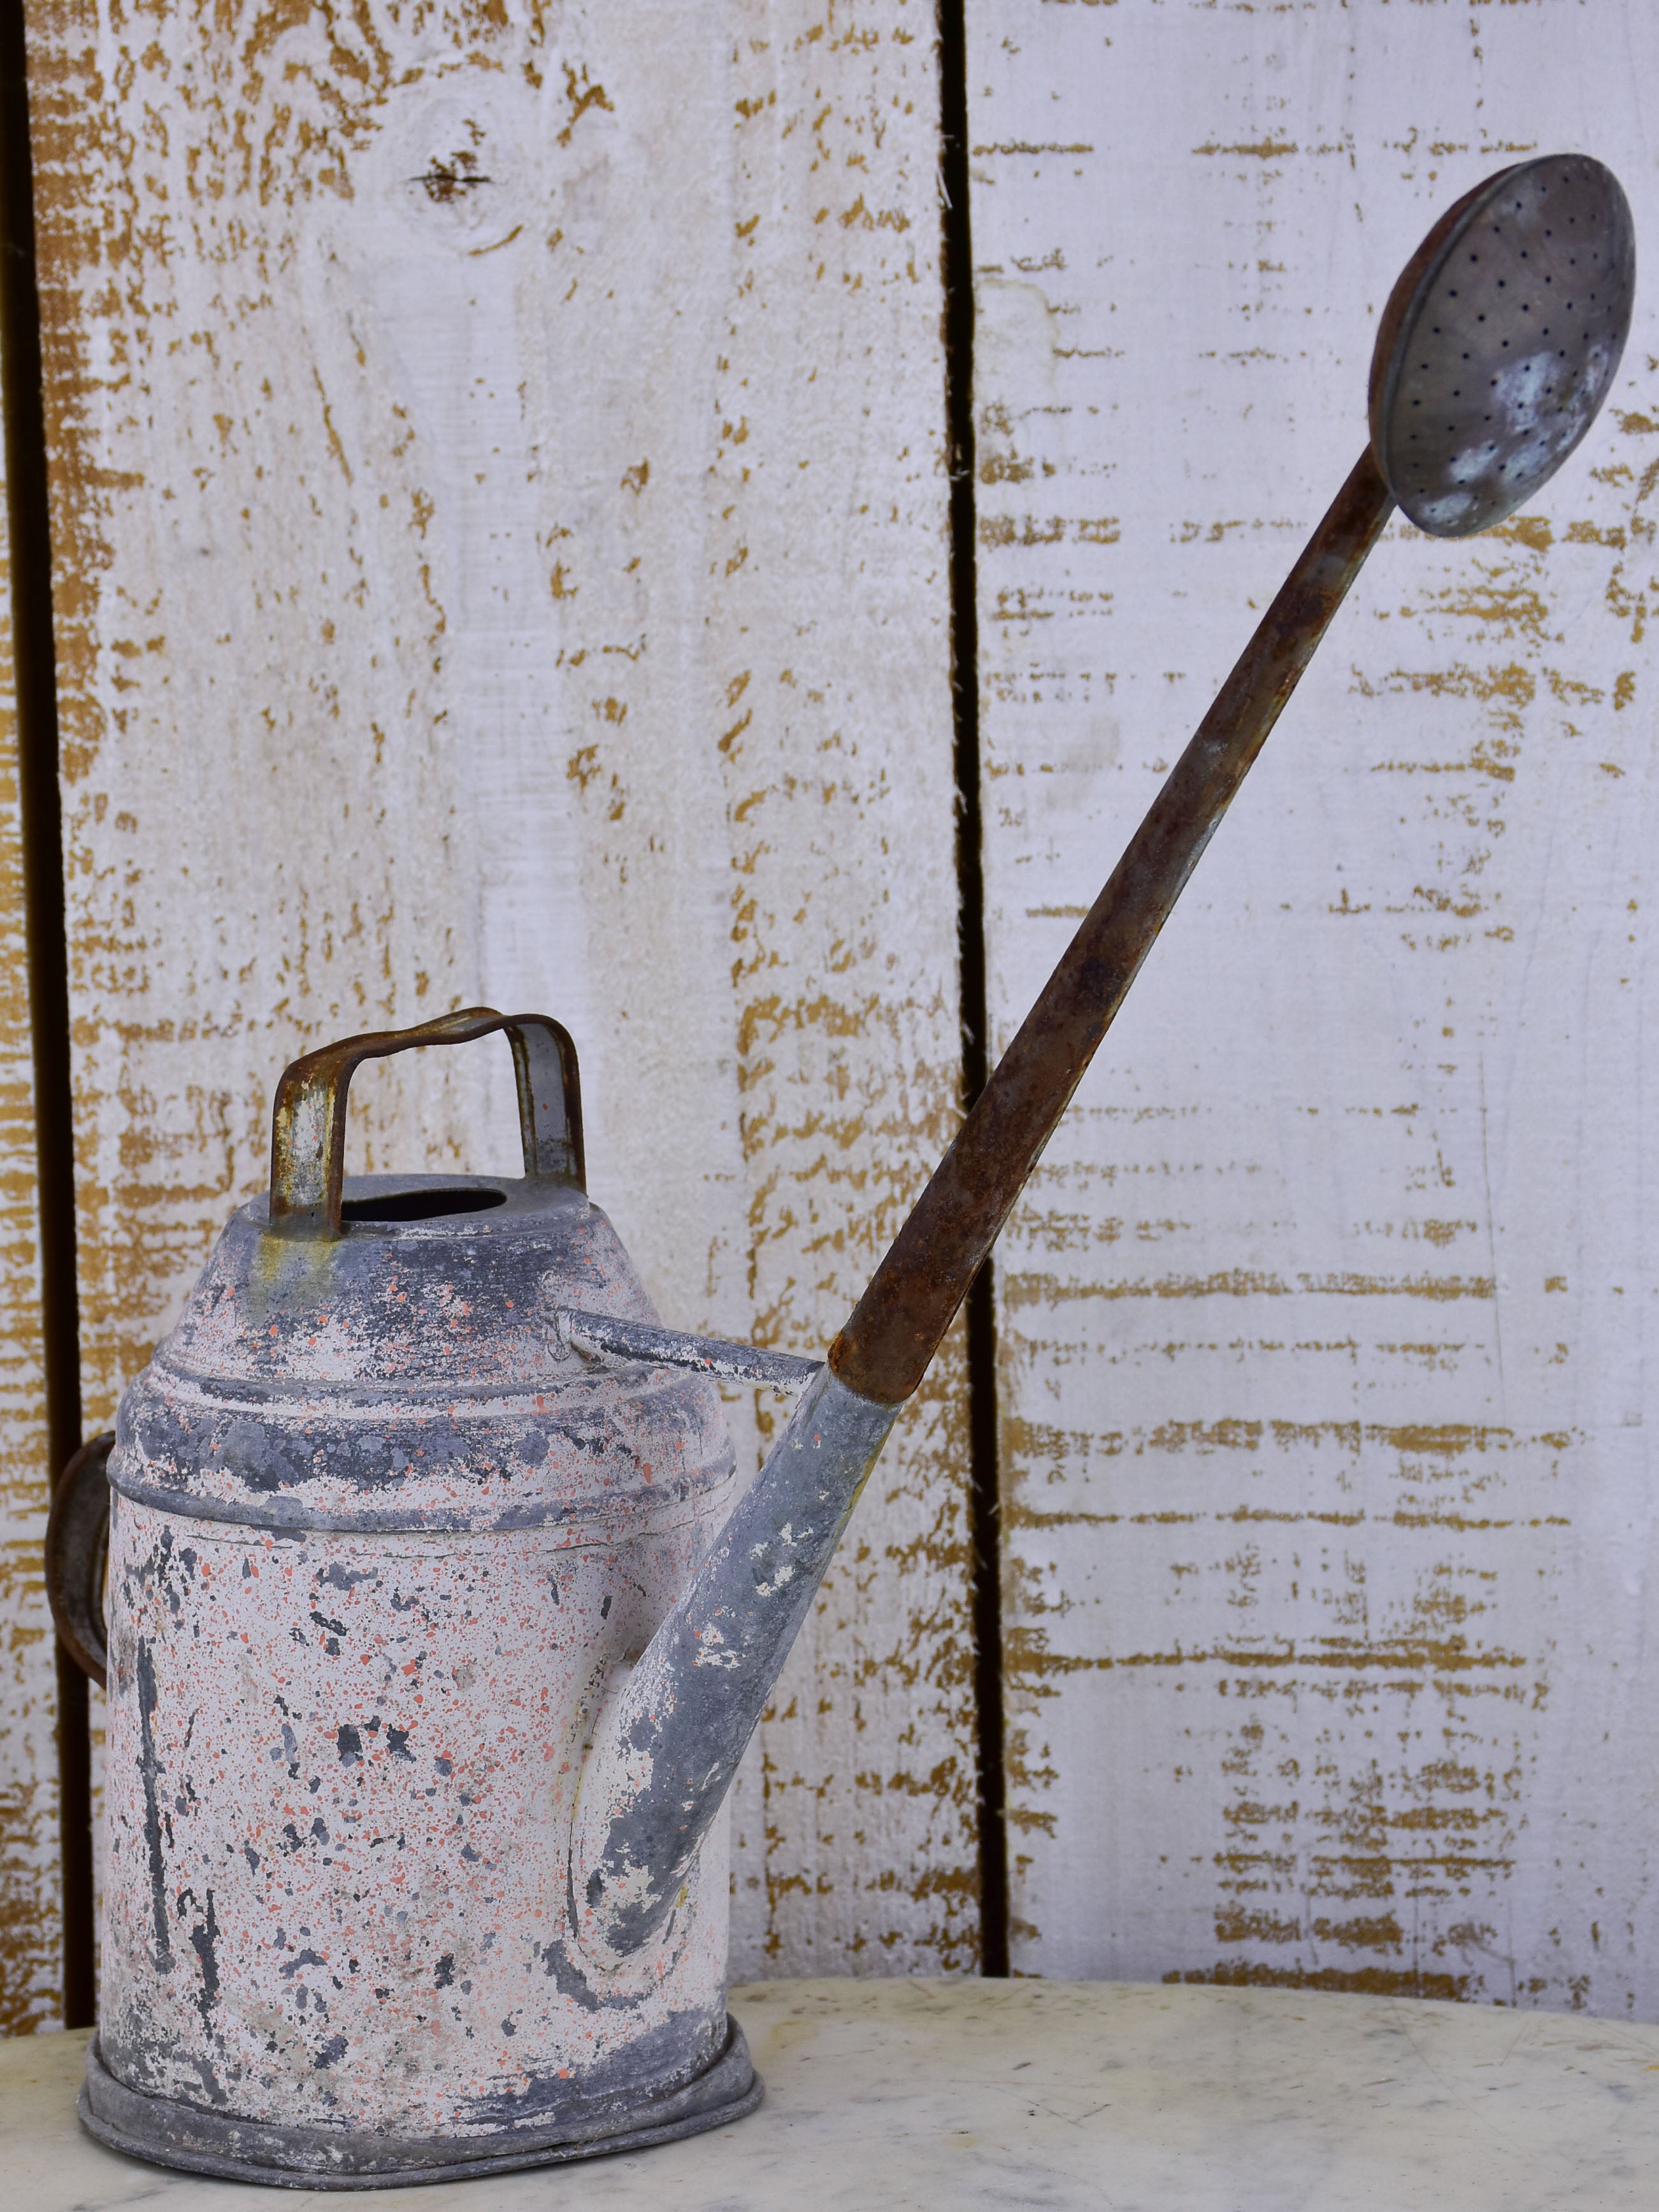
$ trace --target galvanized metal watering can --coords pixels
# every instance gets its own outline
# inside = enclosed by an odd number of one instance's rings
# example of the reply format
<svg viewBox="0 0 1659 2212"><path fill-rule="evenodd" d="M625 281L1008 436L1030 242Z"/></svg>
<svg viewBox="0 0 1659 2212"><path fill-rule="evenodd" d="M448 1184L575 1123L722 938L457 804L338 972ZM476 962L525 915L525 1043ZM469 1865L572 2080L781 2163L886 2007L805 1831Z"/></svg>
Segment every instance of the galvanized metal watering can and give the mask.
<svg viewBox="0 0 1659 2212"><path fill-rule="evenodd" d="M403 1032L352 1038L295 1062L277 1087L270 1193L233 1215L177 1328L58 1486L48 1572L64 1639L109 1686L101 2013L82 2113L103 2141L168 2165L298 2186L357 2187L498 2171L665 2140L746 2112L761 2092L726 1999L726 1798L735 1769L872 1467L1199 856L1396 501L1430 532L1462 536L1508 514L1577 445L1611 384L1631 315L1634 245L1623 193L1600 164L1563 155L1506 170L1449 211L1399 281L1378 338L1368 447L822 1365L665 1330L608 1221L586 1195L575 1049L554 1020L474 1009ZM515 1055L525 1176L343 1179L347 1085L364 1058L477 1040L500 1030ZM735 1511L732 1454L711 1376L723 1372L800 1392L784 1434ZM95 1595L107 1514L107 1628Z"/></svg>

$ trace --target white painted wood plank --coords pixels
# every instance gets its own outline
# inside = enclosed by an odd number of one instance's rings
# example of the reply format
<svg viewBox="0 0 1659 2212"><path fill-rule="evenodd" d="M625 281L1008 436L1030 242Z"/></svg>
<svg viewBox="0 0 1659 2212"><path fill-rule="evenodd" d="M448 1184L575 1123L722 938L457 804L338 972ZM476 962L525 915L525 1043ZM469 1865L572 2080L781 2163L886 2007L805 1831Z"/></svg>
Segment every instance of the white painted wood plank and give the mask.
<svg viewBox="0 0 1659 2212"><path fill-rule="evenodd" d="M48 1498L30 1006L24 915L5 454L0 443L0 2035L62 2024L62 1971L54 1639L45 1595L41 1553Z"/></svg>
<svg viewBox="0 0 1659 2212"><path fill-rule="evenodd" d="M1655 1847L1651 1327L1658 1296L1646 910L1656 893L1650 659L1656 328L1645 292L1618 392L1591 442L1526 518L1486 540L1441 546L1393 526L1169 927L1004 1246L999 1281L1017 1966L1021 1971L1389 1989L1659 2015ZM1584 147L1615 166L1650 242L1655 19L1638 5L1232 9L1128 3L1108 9L975 5L970 12L990 958L995 1030L1005 1040L1361 444L1370 336L1397 269L1442 207L1512 153Z"/></svg>
<svg viewBox="0 0 1659 2212"><path fill-rule="evenodd" d="M289 1056L326 1037L482 1000L557 1012L583 1053L591 1178L672 1320L807 1350L831 1333L956 1110L958 1069L933 18L912 0L818 10L805 5L364 8L349 16L179 5L143 20L89 1L39 18L34 53L53 418L89 1418L100 1420L171 1318L222 1215L263 1180L270 1085ZM948 1363L866 1504L739 1792L736 1958L747 1971L971 1963L976 1938L958 1376ZM513 1164L507 1055L483 1051L361 1077L353 1164Z"/></svg>

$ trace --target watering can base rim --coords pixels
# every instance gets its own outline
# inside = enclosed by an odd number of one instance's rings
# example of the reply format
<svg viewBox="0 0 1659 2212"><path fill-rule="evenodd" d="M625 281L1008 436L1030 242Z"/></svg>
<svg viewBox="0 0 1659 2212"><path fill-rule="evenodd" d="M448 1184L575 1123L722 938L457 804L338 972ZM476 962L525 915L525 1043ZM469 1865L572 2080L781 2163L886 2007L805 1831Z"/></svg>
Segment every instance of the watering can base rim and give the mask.
<svg viewBox="0 0 1659 2212"><path fill-rule="evenodd" d="M728 2125L757 2108L764 2094L740 2025L728 2014L725 2045L701 2075L665 2089L645 2088L634 2106L606 2115L614 2124L572 2133L568 2122L530 2131L507 2129L453 2144L458 2157L434 2156L433 2140L344 2133L332 2142L318 2128L278 2128L129 2089L103 2067L95 2035L87 2047L87 2077L76 2107L82 2125L107 2148L147 2162L217 2179L303 2190L367 2190L468 2179L639 2149ZM374 2154L374 2166L345 2170L304 2161L325 2158L335 2147Z"/></svg>

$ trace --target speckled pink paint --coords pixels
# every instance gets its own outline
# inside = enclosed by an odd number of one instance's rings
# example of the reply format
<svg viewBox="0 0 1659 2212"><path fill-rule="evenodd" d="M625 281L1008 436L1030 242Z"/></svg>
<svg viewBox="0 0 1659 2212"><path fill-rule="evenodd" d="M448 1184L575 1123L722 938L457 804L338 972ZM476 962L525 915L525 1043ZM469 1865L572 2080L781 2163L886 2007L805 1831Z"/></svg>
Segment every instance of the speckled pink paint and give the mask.
<svg viewBox="0 0 1659 2212"><path fill-rule="evenodd" d="M562 1345L551 1316L559 1303L653 1317L611 1225L575 1189L533 1182L477 1185L508 1196L488 1211L415 1223L354 1224L334 1243L275 1235L258 1201L234 1218L179 1327L123 1403L113 1479L102 2062L127 2088L257 2122L462 2142L541 2127L616 2091L655 2094L695 2077L724 2045L727 1882L725 1823L711 1837L661 1939L627 1962L584 1955L570 1910L570 1830L585 1753L605 1698L681 1590L728 1504L732 1460L716 1396L707 1381L655 1369L590 1365Z"/></svg>

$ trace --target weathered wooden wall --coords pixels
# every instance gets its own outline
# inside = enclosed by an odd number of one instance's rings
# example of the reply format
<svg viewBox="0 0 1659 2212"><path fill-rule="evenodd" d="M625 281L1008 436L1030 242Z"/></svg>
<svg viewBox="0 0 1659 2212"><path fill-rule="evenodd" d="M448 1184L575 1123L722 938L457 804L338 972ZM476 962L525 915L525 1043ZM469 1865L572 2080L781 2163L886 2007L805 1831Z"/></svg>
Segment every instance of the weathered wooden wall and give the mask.
<svg viewBox="0 0 1659 2212"><path fill-rule="evenodd" d="M52 1632L44 1595L41 1554L47 1499L46 1428L29 998L19 818L18 768L4 447L0 442L0 2033L27 2033L59 2017L61 1977L55 1673Z"/></svg>
<svg viewBox="0 0 1659 2212"><path fill-rule="evenodd" d="M283 9L30 0L58 586L88 1425L164 1330L225 1211L262 1182L270 1079L307 1043L483 998L559 1012L583 1048L593 1182L671 1318L805 1350L833 1328L955 1116L959 1073L934 15L919 0ZM1492 539L1446 547L1392 528L1166 935L1000 1255L997 1304L1015 1970L1393 1988L1659 2016L1659 1926L1647 1897L1654 1817L1649 1314L1659 1295L1644 1045L1655 805L1649 665L1659 340L1644 304L1608 417L1537 509ZM1638 0L1291 7L969 1L986 927L994 1042L1004 1041L1360 442L1369 335L1398 265L1446 201L1513 151L1583 145L1612 161L1652 228L1647 98L1659 37ZM866 1503L738 1789L734 1966L746 1972L971 1969L978 1948L963 1360L952 1348ZM0 1695L0 1999L14 2027L53 2016L52 1680L34 1571L42 1443L11 738L0 726L0 1184L10 1363L0 1382L7 1665ZM354 1164L513 1164L506 1070L483 1049L362 1078ZM773 1416L733 1407L749 1450Z"/></svg>
<svg viewBox="0 0 1659 2212"><path fill-rule="evenodd" d="M1528 513L1490 539L1443 545L1393 526L1158 947L1004 1248L999 1285L1015 1967L1040 1973L1309 1983L1659 2014L1653 1458L1659 1387L1647 1350L1659 1304L1648 910L1657 892L1651 654L1659 341L1649 278L1617 393L1590 443ZM1650 242L1659 22L1639 4L1056 7L970 9L988 879L994 1021L1004 1038L1362 444L1369 338L1395 272L1441 207L1510 154L1585 147L1620 172Z"/></svg>
<svg viewBox="0 0 1659 2212"><path fill-rule="evenodd" d="M177 1308L227 1210L264 1183L270 1085L286 1059L324 1038L482 1000L557 1012L582 1050L591 1182L675 1322L804 1348L833 1330L957 1109L959 1078L933 23L920 0L729 5L175 7L134 17L115 0L41 0L31 51L57 561L88 1416L97 1425ZM745 1770L738 1802L736 1960L743 1970L971 1965L977 1939L959 1373L948 1359L876 1486ZM360 1080L356 1164L513 1164L507 1058L483 1049L386 1066Z"/></svg>

